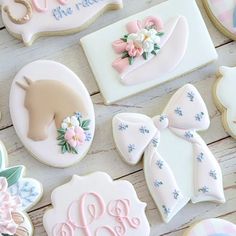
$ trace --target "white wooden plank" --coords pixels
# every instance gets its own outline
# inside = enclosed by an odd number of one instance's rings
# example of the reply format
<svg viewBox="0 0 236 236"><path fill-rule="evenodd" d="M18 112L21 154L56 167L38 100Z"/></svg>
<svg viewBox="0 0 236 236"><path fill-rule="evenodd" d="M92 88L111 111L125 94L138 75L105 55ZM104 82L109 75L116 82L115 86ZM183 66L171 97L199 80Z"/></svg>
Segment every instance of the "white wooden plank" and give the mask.
<svg viewBox="0 0 236 236"><path fill-rule="evenodd" d="M201 203L195 204L189 203L185 208L180 211L178 216L174 218L171 222L167 224L163 223L158 212L154 203L148 191L144 178L143 171L141 170L137 172L125 177L120 179L125 179L131 182L134 186L141 201L147 202L147 216L149 220L152 230L151 235L161 235L178 230L185 228L193 223L206 218L223 216L227 218L226 216L232 214L236 215L236 192L235 190L236 186L235 182L236 174L236 158L234 154L236 151L236 144L234 140L230 138L217 142L209 146L217 158L221 165L224 178L224 184L225 194L227 201L225 204L206 203ZM45 207L30 213L33 221L36 228L37 235L43 235L42 222L42 217L43 213L47 207ZM233 222L236 222L235 218Z"/></svg>

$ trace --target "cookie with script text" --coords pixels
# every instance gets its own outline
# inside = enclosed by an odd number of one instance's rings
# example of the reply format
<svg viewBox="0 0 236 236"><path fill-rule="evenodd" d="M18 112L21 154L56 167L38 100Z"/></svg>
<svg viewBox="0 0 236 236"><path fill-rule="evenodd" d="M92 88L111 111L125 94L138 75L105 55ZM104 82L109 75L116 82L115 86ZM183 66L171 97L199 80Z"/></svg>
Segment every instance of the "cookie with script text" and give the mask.
<svg viewBox="0 0 236 236"><path fill-rule="evenodd" d="M0 0L0 4L2 11L2 16L3 22L9 32L14 36L22 40L27 46L31 45L36 38L47 35L58 35L74 33L82 30L85 28L99 16L108 10L113 10L122 8L122 0Z"/></svg>

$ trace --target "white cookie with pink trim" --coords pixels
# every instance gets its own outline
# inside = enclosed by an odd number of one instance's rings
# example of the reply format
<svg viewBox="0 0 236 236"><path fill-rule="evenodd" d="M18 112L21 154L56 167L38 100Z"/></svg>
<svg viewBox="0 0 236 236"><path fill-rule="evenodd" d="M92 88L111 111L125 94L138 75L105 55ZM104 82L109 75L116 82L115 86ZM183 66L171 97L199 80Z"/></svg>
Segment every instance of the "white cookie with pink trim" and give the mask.
<svg viewBox="0 0 236 236"><path fill-rule="evenodd" d="M151 8L122 20L84 37L81 39L81 43L106 104L113 103L117 101L166 82L192 71L213 61L217 58L217 54L199 10L194 0L169 0ZM98 46L94 47L95 42Z"/></svg>
<svg viewBox="0 0 236 236"><path fill-rule="evenodd" d="M159 210L164 221L169 222L190 200L194 203L209 201L221 203L225 202L222 180L222 175L220 167L215 158L201 137L196 132L205 130L209 127L210 123L208 112L205 104L198 91L194 86L187 84L178 90L170 100L161 115L156 115L152 118L142 114L132 113L121 113L114 116L113 121L113 134L115 143L119 152L124 160L131 165L135 165L140 161L144 153L144 171L147 184L151 194Z"/></svg>
<svg viewBox="0 0 236 236"><path fill-rule="evenodd" d="M113 10L122 8L122 0L47 0L0 0L0 5L2 9L2 16L3 22L9 32L16 37L21 39L26 45L30 46L37 37L48 35L59 35L77 32L85 28L99 16L108 10Z"/></svg>
<svg viewBox="0 0 236 236"><path fill-rule="evenodd" d="M73 176L71 181L55 189L51 195L53 208L47 211L46 212L43 218L43 223L48 236L55 236L62 235L66 236L79 235L91 236L89 235L100 236L109 235L116 236L120 235L129 236L138 235L149 236L150 232L150 227L145 214L145 210L146 204L139 200L132 184L123 180L113 181L110 176L102 172L96 172L86 176Z"/></svg>
<svg viewBox="0 0 236 236"><path fill-rule="evenodd" d="M211 218L213 219L207 219L195 224L188 229L184 234L184 236L235 236L236 234L236 225L228 221L221 219Z"/></svg>

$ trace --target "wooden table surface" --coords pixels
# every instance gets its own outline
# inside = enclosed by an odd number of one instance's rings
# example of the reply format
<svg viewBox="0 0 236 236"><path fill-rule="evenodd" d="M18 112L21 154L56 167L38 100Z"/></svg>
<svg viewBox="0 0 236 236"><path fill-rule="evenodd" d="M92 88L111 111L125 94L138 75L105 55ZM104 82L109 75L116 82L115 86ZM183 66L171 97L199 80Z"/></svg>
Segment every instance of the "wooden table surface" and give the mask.
<svg viewBox="0 0 236 236"><path fill-rule="evenodd" d="M121 10L107 13L97 19L95 23L81 33L69 36L40 38L32 46L27 48L19 41L10 36L0 20L0 109L2 116L0 123L0 138L5 144L9 154L10 165L24 164L27 169L27 176L34 177L43 183L44 195L42 199L29 213L35 228L35 235L40 236L46 235L42 222L42 217L45 211L50 205L50 196L53 189L58 186L69 181L73 174L84 175L97 170L107 172L114 179L125 179L131 182L134 186L140 199L148 204L146 213L151 226L151 235L181 236L188 226L197 221L211 217L219 217L236 223L236 142L224 130L221 123L221 115L214 105L212 97L212 86L215 80L215 73L220 65L236 66L236 43L223 36L212 24L207 16L200 0L197 1L202 13L215 46L219 55L218 61L192 73L130 98L109 106L105 106L79 41L81 37L109 24L162 2L164 0L123 0L125 7ZM207 105L211 120L211 125L208 131L201 134L218 160L222 169L225 194L227 200L225 204L204 203L194 204L190 203L168 224L163 223L156 207L148 191L144 177L142 163L132 167L125 164L119 156L113 143L111 128L111 120L114 115L120 112L138 112L153 116L161 112L172 94L180 87L188 82L194 84L200 92ZM19 69L28 63L39 59L51 59L64 64L74 71L84 83L90 94L94 105L96 116L96 132L93 144L86 158L78 164L66 169L56 169L42 164L32 157L23 146L15 133L10 116L8 103L10 86L15 75Z"/></svg>

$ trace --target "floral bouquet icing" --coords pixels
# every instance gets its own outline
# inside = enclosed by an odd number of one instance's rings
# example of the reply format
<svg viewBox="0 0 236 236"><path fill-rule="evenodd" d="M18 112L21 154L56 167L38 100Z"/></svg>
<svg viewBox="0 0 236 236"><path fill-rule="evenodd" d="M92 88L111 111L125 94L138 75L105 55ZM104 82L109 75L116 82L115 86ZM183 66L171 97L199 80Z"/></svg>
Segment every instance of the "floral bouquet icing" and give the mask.
<svg viewBox="0 0 236 236"><path fill-rule="evenodd" d="M33 236L33 227L28 216L24 211L29 209L39 201L42 195L42 188L40 183L34 179L26 178L22 178L24 171L24 166L18 166L10 167L6 168L7 160L7 153L3 144L0 141L0 235L4 236L8 236L12 235L17 236Z"/></svg>
<svg viewBox="0 0 236 236"><path fill-rule="evenodd" d="M116 63L119 61L115 61L113 64L114 68L119 72L122 72L125 67L124 63L131 65L134 63L135 58L142 56L146 61L150 54L156 55L160 49L159 43L160 45L161 37L165 34L159 31L163 28L163 24L161 19L153 17L148 17L142 24L140 21L134 22L130 22L127 26L129 34L124 35L124 37L114 42L113 45L114 50L118 53L122 53L122 63Z"/></svg>
<svg viewBox="0 0 236 236"><path fill-rule="evenodd" d="M78 154L78 151L80 147L84 142L89 141L92 139L91 134L89 131L89 127L90 121L89 119L83 120L82 117L81 113L77 112L73 116L65 118L62 123L60 128L56 131L58 131L58 138L62 153L69 152L69 153Z"/></svg>
<svg viewBox="0 0 236 236"><path fill-rule="evenodd" d="M126 26L128 33L121 38L113 42L112 46L115 52L121 56L112 63L113 68L120 74L122 83L126 85L131 85L136 84L157 78L164 75L174 69L181 61L186 51L188 38L188 26L185 17L181 16L175 17L169 20L164 24L161 19L153 16L149 16L144 21L135 21L129 22Z"/></svg>

